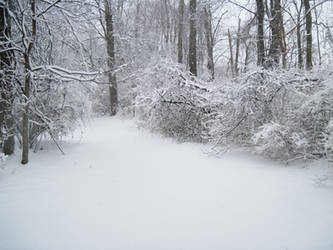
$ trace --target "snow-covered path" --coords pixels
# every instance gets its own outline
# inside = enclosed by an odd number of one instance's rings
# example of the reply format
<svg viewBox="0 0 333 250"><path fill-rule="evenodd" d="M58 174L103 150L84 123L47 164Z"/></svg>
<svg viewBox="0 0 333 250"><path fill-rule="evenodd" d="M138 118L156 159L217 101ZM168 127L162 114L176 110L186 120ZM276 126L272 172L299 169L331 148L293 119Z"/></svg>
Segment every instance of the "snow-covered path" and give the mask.
<svg viewBox="0 0 333 250"><path fill-rule="evenodd" d="M288 168L278 164L244 155L236 154L226 156L220 159L203 154L201 145L174 143L170 140L156 137L136 130L131 122L114 119L99 119L93 123L94 127L87 130L81 143L76 138L63 144L66 154L62 157L54 146L48 145L44 151L32 155L29 167L17 169L15 174L0 174L0 249L58 250L105 249L208 249L299 250L333 250L333 189L329 187L320 187L315 185L308 169ZM18 159L10 159L8 169L14 169Z"/></svg>

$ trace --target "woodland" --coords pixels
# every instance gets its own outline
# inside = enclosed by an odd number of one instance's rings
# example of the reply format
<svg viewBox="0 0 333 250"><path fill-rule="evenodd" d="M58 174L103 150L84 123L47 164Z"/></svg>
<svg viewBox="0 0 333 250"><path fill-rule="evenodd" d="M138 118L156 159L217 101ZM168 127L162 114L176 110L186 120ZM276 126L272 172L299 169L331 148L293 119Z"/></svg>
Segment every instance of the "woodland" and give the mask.
<svg viewBox="0 0 333 250"><path fill-rule="evenodd" d="M332 159L333 155L333 35L333 4L330 0L136 0L0 0L0 145L2 162L17 149L21 152L21 164L28 164L30 152L39 152L45 140L51 140L62 151L60 140L85 124L85 120L98 116L122 116L134 119L138 126L181 142L195 142L212 144L215 151L224 151L231 147L240 147L287 163L294 160Z"/></svg>

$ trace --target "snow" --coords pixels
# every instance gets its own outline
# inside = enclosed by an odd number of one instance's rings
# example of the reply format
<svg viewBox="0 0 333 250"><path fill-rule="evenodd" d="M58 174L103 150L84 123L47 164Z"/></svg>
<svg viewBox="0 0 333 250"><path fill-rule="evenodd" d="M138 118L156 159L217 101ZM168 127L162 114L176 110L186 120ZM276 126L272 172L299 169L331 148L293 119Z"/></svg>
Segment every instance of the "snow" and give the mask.
<svg viewBox="0 0 333 250"><path fill-rule="evenodd" d="M171 140L163 138L138 130L132 122L119 119L96 119L81 137L75 137L61 143L66 153L62 156L53 144L46 144L43 151L32 155L28 167L19 166L19 154L8 160L6 169L0 173L0 249L66 250L95 249L196 249L311 250L333 250L333 187L316 185L313 168L287 167L283 165L242 153L231 153L220 158L207 156L203 145L195 144L176 144Z"/></svg>

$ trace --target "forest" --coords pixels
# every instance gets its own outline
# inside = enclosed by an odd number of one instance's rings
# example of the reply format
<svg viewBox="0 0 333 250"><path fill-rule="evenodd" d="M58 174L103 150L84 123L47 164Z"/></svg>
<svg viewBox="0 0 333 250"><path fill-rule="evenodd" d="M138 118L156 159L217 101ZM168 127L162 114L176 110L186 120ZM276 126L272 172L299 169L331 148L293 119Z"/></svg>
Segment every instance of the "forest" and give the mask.
<svg viewBox="0 0 333 250"><path fill-rule="evenodd" d="M2 0L0 13L1 83L0 144L3 152L2 157L13 154L16 140L22 151L22 165L28 162L29 150L39 151L43 139L51 139L56 143L61 138L76 129L87 117L120 114L137 120L139 124L155 132L184 141L209 142L218 147L226 148L230 146L250 147L256 152L282 160L331 158L333 141L332 100L332 1L261 0L249 1L210 0L188 1L163 0L159 1L145 0L130 1L122 0L50 1L46 0L24 1L18 0L8 1Z"/></svg>
<svg viewBox="0 0 333 250"><path fill-rule="evenodd" d="M333 171L333 0L0 0L0 221L0 249L263 249L301 249L332 250L333 207L332 190ZM231 237L224 240L217 232ZM262 234L262 243L257 237ZM329 185L327 189L317 187Z"/></svg>

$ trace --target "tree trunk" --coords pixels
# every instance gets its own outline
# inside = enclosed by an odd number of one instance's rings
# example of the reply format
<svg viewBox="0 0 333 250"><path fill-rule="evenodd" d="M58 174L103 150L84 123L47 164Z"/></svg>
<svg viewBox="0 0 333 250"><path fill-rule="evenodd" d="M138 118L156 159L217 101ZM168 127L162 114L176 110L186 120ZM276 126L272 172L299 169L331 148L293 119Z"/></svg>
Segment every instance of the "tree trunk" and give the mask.
<svg viewBox="0 0 333 250"><path fill-rule="evenodd" d="M238 76L239 70L238 66L239 58L240 43L240 39L241 19L239 19L238 26L237 37L236 41L236 45L235 62L235 75Z"/></svg>
<svg viewBox="0 0 333 250"><path fill-rule="evenodd" d="M179 3L179 8L178 25L178 63L183 63L183 36L184 18L184 0L180 0Z"/></svg>
<svg viewBox="0 0 333 250"><path fill-rule="evenodd" d="M301 69L303 68L303 56L302 43L301 28L300 21L300 17L298 17L296 30L297 36L297 42L298 58L298 68Z"/></svg>
<svg viewBox="0 0 333 250"><path fill-rule="evenodd" d="M304 4L304 10L306 17L306 68L307 70L311 70L313 66L312 61L312 17L311 13L310 4L309 0L303 0Z"/></svg>
<svg viewBox="0 0 333 250"><path fill-rule="evenodd" d="M210 6L206 6L204 9L205 17L205 30L206 40L207 50L208 60L207 67L209 71L210 75L210 80L214 80L215 76L214 61L213 51L214 45L212 30L212 15L211 11Z"/></svg>
<svg viewBox="0 0 333 250"><path fill-rule="evenodd" d="M281 11L280 0L271 0L270 2L271 8L270 25L272 37L271 38L271 43L268 56L267 66L270 67L276 67L279 63L281 52L280 44L281 45L280 29L281 19L280 21L281 15Z"/></svg>
<svg viewBox="0 0 333 250"><path fill-rule="evenodd" d="M25 102L25 106L23 115L22 126L22 158L21 163L23 164L27 164L29 159L29 104L30 92L31 78L30 71L29 58L28 54L25 54L25 86L24 90Z"/></svg>
<svg viewBox="0 0 333 250"><path fill-rule="evenodd" d="M281 5L279 10L280 10L278 14L280 15L279 22L280 20L280 44L282 55L282 65L283 69L286 69L287 63L287 47L285 31L284 27L283 14L281 10Z"/></svg>
<svg viewBox="0 0 333 250"><path fill-rule="evenodd" d="M264 13L265 13L263 0L256 0L257 12L257 22L258 20L257 29L257 64L258 66L262 66L264 64L265 58L265 54L264 35Z"/></svg>
<svg viewBox="0 0 333 250"><path fill-rule="evenodd" d="M234 65L233 54L232 39L229 29L228 30L228 39L229 43L230 57L230 66L232 73L232 77L234 77Z"/></svg>
<svg viewBox="0 0 333 250"><path fill-rule="evenodd" d="M10 50L12 45L10 41L11 35L11 22L8 10L9 6L9 1L5 0L0 6L0 70L2 71L0 83L1 84L0 91L1 100L0 101L0 139L4 136L4 141L2 147L3 153L7 155L13 154L14 150L14 131L13 126L14 124L12 115L13 99L14 99L13 92L13 84L14 80L13 77L15 68L14 55L13 51ZM4 127L6 134L1 133Z"/></svg>
<svg viewBox="0 0 333 250"><path fill-rule="evenodd" d="M107 61L109 73L108 72L109 84L109 88L110 110L110 115L112 116L116 115L118 107L118 95L116 77L113 71L114 71L115 63L115 48L114 37L113 20L111 4L111 0L104 0L105 14L106 32L105 37L107 48L107 53L108 59Z"/></svg>
<svg viewBox="0 0 333 250"><path fill-rule="evenodd" d="M29 102L30 94L31 78L31 74L30 55L32 50L34 46L37 29L36 10L36 4L35 0L30 0L30 4L32 16L31 31L31 38L27 48L24 53L25 82L24 92L25 100L25 106L23 115L22 126L22 157L21 164L28 164L29 150ZM24 33L24 37L29 34ZM26 39L26 37L23 38Z"/></svg>
<svg viewBox="0 0 333 250"><path fill-rule="evenodd" d="M320 42L319 23L320 21L319 22L319 17L318 12L316 7L314 10L316 21L315 20L316 26L316 34L317 42L318 58L318 63L320 67L322 63L321 49ZM314 5L316 5L316 1L314 0Z"/></svg>
<svg viewBox="0 0 333 250"><path fill-rule="evenodd" d="M193 75L197 76L197 59L196 40L197 36L196 23L196 0L190 0L190 26L189 45L189 65L190 71Z"/></svg>

